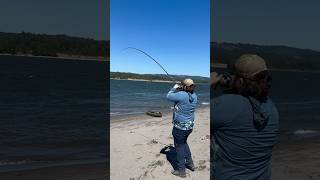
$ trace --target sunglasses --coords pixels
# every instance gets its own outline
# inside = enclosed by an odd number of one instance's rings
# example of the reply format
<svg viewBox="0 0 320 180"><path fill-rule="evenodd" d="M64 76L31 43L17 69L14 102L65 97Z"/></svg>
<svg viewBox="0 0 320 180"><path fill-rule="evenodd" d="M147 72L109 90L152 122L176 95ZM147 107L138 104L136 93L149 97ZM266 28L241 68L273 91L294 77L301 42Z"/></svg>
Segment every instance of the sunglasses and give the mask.
<svg viewBox="0 0 320 180"><path fill-rule="evenodd" d="M251 81L261 82L265 82L270 83L272 81L272 77L270 76L268 72L261 72L263 73L259 73L255 75L252 77L246 77L242 76L242 78L247 79Z"/></svg>

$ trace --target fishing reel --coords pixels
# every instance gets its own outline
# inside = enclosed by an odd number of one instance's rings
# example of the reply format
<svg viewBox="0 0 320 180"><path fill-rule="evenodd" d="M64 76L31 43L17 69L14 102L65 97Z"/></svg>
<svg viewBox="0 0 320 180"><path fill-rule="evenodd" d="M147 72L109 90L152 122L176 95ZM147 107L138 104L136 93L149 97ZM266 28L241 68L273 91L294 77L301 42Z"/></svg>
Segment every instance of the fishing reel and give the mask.
<svg viewBox="0 0 320 180"><path fill-rule="evenodd" d="M219 88L224 91L233 89L234 83L234 76L227 72L220 74L213 72L212 78L212 82L211 82L214 89Z"/></svg>
<svg viewBox="0 0 320 180"><path fill-rule="evenodd" d="M180 82L175 85L178 85L178 87L176 87L176 91L181 91L190 92L192 91L188 90L187 86L184 84Z"/></svg>
<svg viewBox="0 0 320 180"><path fill-rule="evenodd" d="M229 88L233 87L232 86L234 81L234 77L229 73L224 73L223 72L222 77L220 81L221 86Z"/></svg>
<svg viewBox="0 0 320 180"><path fill-rule="evenodd" d="M185 91L186 90L186 86L182 85L180 86L177 88L176 87L176 91Z"/></svg>
<svg viewBox="0 0 320 180"><path fill-rule="evenodd" d="M185 91L186 87L185 85L184 85L180 82L176 82L175 86L174 87L176 91Z"/></svg>

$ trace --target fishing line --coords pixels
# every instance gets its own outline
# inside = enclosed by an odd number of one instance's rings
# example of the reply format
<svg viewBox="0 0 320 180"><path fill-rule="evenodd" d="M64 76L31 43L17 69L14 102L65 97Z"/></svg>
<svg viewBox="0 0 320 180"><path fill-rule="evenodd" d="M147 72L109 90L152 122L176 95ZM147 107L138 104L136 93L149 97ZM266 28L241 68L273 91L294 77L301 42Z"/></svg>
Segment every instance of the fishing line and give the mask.
<svg viewBox="0 0 320 180"><path fill-rule="evenodd" d="M172 81L174 83L178 82L173 78L173 76L169 74L161 64L150 55L144 51L134 47L128 47L121 50L121 52L122 52L126 50L130 49L138 51L142 53L155 62L166 74ZM168 144L170 145L160 142L160 140L152 139L150 137L146 136L145 135L141 133L135 132L136 133L141 136L142 136L147 139L150 140L151 143L158 143L165 146L166 147L168 147L172 145L173 144Z"/></svg>
<svg viewBox="0 0 320 180"><path fill-rule="evenodd" d="M150 55L147 53L137 48L133 47L128 47L121 50L121 52L122 52L126 50L131 49L138 51L142 53L148 57L152 60L165 72L168 77L170 77L173 82L177 82L176 81L173 77L173 76L169 74L161 64Z"/></svg>

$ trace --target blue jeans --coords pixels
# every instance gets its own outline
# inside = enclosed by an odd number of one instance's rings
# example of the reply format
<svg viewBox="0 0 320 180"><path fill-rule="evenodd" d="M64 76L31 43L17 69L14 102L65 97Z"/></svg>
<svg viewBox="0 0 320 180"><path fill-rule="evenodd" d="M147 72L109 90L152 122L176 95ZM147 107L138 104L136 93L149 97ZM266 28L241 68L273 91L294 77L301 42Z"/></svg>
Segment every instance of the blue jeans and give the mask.
<svg viewBox="0 0 320 180"><path fill-rule="evenodd" d="M193 163L190 150L189 147L187 143L187 139L190 134L191 134L192 130L181 130L174 127L172 131L172 134L174 139L174 143L177 154L177 164L178 170L183 171L185 171L185 168L186 164L189 165Z"/></svg>

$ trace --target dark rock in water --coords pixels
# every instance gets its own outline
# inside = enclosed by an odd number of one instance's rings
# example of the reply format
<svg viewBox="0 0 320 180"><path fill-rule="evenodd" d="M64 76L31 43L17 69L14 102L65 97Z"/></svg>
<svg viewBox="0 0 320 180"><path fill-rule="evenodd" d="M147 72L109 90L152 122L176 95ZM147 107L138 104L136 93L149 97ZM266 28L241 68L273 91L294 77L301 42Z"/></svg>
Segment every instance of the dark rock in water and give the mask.
<svg viewBox="0 0 320 180"><path fill-rule="evenodd" d="M162 113L160 112L147 111L146 114L153 117L162 117Z"/></svg>

